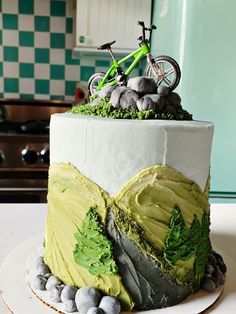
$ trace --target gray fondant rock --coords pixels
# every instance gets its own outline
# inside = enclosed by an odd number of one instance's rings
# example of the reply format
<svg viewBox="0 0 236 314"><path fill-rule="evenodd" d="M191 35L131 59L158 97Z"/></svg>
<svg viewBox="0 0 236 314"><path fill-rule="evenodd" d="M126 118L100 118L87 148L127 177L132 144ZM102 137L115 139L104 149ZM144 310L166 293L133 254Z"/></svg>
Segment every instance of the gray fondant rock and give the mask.
<svg viewBox="0 0 236 314"><path fill-rule="evenodd" d="M120 99L123 94L124 94L127 89L128 88L124 86L120 86L120 87L115 88L111 94L110 103L111 103L113 107L118 108L120 107Z"/></svg>
<svg viewBox="0 0 236 314"><path fill-rule="evenodd" d="M60 286L58 287L56 287L51 290L50 291L49 295L51 300L54 302L59 303L61 302L61 292L63 288Z"/></svg>
<svg viewBox="0 0 236 314"><path fill-rule="evenodd" d="M58 278L55 276L50 276L48 280L47 281L46 286L46 290L50 291L57 287L58 286L62 283L59 278Z"/></svg>
<svg viewBox="0 0 236 314"><path fill-rule="evenodd" d="M105 313L101 308L97 307L92 307L88 310L87 314L105 314Z"/></svg>
<svg viewBox="0 0 236 314"><path fill-rule="evenodd" d="M147 94L143 96L144 97L142 98L147 97L151 98L154 103L157 103L159 98L160 98L160 95L156 94Z"/></svg>
<svg viewBox="0 0 236 314"><path fill-rule="evenodd" d="M64 310L69 313L73 313L73 312L77 311L77 308L74 300L66 300L64 303Z"/></svg>
<svg viewBox="0 0 236 314"><path fill-rule="evenodd" d="M176 107L177 105L178 107L181 103L181 98L178 94L174 92L170 92L167 96L166 98L169 104Z"/></svg>
<svg viewBox="0 0 236 314"><path fill-rule="evenodd" d="M43 256L39 256L36 261L35 264L35 266L36 270L39 266L44 265L45 265L44 259Z"/></svg>
<svg viewBox="0 0 236 314"><path fill-rule="evenodd" d="M177 113L176 109L172 106L171 105L167 105L166 110L166 111L170 113L175 114Z"/></svg>
<svg viewBox="0 0 236 314"><path fill-rule="evenodd" d="M162 96L157 94L148 94L142 97L144 98L148 97L151 98L154 104L154 110L157 112L163 112L165 110L166 104L165 97Z"/></svg>
<svg viewBox="0 0 236 314"><path fill-rule="evenodd" d="M79 313L83 314L87 314L89 308L94 307L98 307L101 297L99 291L96 289L92 287L85 287L78 289L75 296L75 302Z"/></svg>
<svg viewBox="0 0 236 314"><path fill-rule="evenodd" d="M121 306L118 300L114 297L108 296L104 296L101 300L99 306L104 312L106 314L119 314L121 310Z"/></svg>
<svg viewBox="0 0 236 314"><path fill-rule="evenodd" d="M120 99L120 107L123 108L127 109L128 108L134 108L136 107L136 103L139 98L139 95L134 91L130 89L126 89L126 90L122 95Z"/></svg>
<svg viewBox="0 0 236 314"><path fill-rule="evenodd" d="M38 289L39 290L45 290L46 288L46 284L47 280L44 276L40 275L36 276L33 280L33 284L34 288Z"/></svg>
<svg viewBox="0 0 236 314"><path fill-rule="evenodd" d="M207 291L209 292L213 292L216 288L216 286L213 280L205 276L202 281L202 288Z"/></svg>
<svg viewBox="0 0 236 314"><path fill-rule="evenodd" d="M164 112L167 104L166 99L166 98L160 95L156 95L158 96L155 99L155 111L158 112Z"/></svg>
<svg viewBox="0 0 236 314"><path fill-rule="evenodd" d="M153 109L155 109L155 105L151 97L149 97L145 95L144 97L140 98L137 102L137 106L140 112L141 111Z"/></svg>
<svg viewBox="0 0 236 314"><path fill-rule="evenodd" d="M44 275L50 272L50 270L46 264L41 264L39 262L35 271L36 275Z"/></svg>
<svg viewBox="0 0 236 314"><path fill-rule="evenodd" d="M122 281L129 292L135 304L135 309L142 310L161 308L176 305L190 293L190 289L186 286L178 285L175 280L166 273L163 272L156 261L150 256L141 251L135 243L124 233L116 226L113 215L110 211L108 215L107 228L108 233L113 241L113 252L122 275Z"/></svg>
<svg viewBox="0 0 236 314"><path fill-rule="evenodd" d="M115 86L110 86L108 85L104 87L98 92L98 96L101 98L110 98L112 93L115 88Z"/></svg>
<svg viewBox="0 0 236 314"><path fill-rule="evenodd" d="M137 77L131 78L128 80L127 87L141 94L152 94L156 93L156 83L154 79L150 77L146 77L140 76L141 77Z"/></svg>
<svg viewBox="0 0 236 314"><path fill-rule="evenodd" d="M101 99L102 98L98 97L96 98L91 102L90 103L91 107L92 106L98 105L101 101Z"/></svg>
<svg viewBox="0 0 236 314"><path fill-rule="evenodd" d="M63 289L61 293L61 298L62 302L65 302L67 300L73 300L75 299L75 295L78 289L72 286L68 285L66 285Z"/></svg>
<svg viewBox="0 0 236 314"><path fill-rule="evenodd" d="M157 88L157 94L161 95L162 96L167 96L169 93L169 88L168 87L163 85L159 85Z"/></svg>

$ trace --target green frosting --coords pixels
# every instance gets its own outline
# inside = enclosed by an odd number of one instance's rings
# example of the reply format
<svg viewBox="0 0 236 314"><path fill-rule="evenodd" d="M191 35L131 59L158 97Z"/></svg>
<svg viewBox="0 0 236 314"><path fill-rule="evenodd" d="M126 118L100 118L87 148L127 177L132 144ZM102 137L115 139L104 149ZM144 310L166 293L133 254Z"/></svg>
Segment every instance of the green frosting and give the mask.
<svg viewBox="0 0 236 314"><path fill-rule="evenodd" d="M146 241L145 237L145 233L143 230L133 218L120 208L114 205L113 204L112 211L112 212L114 216L114 220L119 229L131 239L137 246L141 251L155 259L158 265L161 265L163 260L161 251L157 249L156 249Z"/></svg>
<svg viewBox="0 0 236 314"><path fill-rule="evenodd" d="M205 191L201 191L198 185L170 167L157 165L144 169L124 184L114 197L109 196L102 188L84 176L72 165L59 163L50 165L49 174L48 212L45 238L46 242L45 251L45 260L52 272L64 282L78 287L93 286L99 289L105 294L117 297L125 310L133 307L133 301L123 283L123 274L122 269L117 270L113 257L111 243L104 234L108 212L112 212L117 226L144 254L154 259L163 272L167 272L181 285L187 285L192 288L198 286L199 280L204 273L206 257L209 251L209 223L208 182ZM87 210L96 204L96 209ZM174 257L174 249L177 255Z"/></svg>
<svg viewBox="0 0 236 314"><path fill-rule="evenodd" d="M118 269L114 260L112 256L112 244L105 234L104 229L102 225L99 221L99 217L94 208L90 208L83 222L81 231L80 231L75 235L77 242L74 252L73 251L75 260L79 265L88 269L91 274L96 275L102 274L106 274L113 275L118 273Z"/></svg>
<svg viewBox="0 0 236 314"><path fill-rule="evenodd" d="M204 213L202 217L202 221L200 231L196 228L195 234L195 238L199 238L196 241L196 246L197 244L196 251L195 274L199 279L199 282L202 277L202 274L205 273L206 265L208 257L208 255L211 249L211 244L209 236L210 228L209 229L210 223L210 219L209 214L205 213Z"/></svg>
<svg viewBox="0 0 236 314"><path fill-rule="evenodd" d="M208 194L208 186L206 186L206 191L202 192L198 186L193 181L189 180L172 168L165 166L153 166L142 171L123 186L121 190L115 197L115 203L119 209L122 209L130 219L124 217L119 213L115 212L115 220L120 229L124 231L128 237L134 241L139 248L147 254L153 257L160 264L163 271L167 272L175 278L178 284L183 285L188 285L191 290L195 290L199 287L199 283L204 273L209 251L209 245L201 246L200 241L204 241L209 244L209 220L208 215L209 211ZM135 221L142 231L135 232L130 220Z"/></svg>
<svg viewBox="0 0 236 314"><path fill-rule="evenodd" d="M182 108L178 108L176 114L168 112L156 112L152 109L148 110L140 111L138 109L130 108L124 109L126 108L115 108L105 99L101 99L101 103L96 105L92 105L88 104L80 106L74 106L70 111L71 113L85 115L97 116L116 119L136 119L140 120L149 119L174 120L192 120L192 115Z"/></svg>
<svg viewBox="0 0 236 314"><path fill-rule="evenodd" d="M167 263L170 267L170 273L175 276L178 283L182 283L189 284L194 291L199 287L201 279L205 271L208 255L211 249L211 244L209 238L209 215L205 212L204 212L200 223L195 215L190 228L187 227L180 209L176 206L173 211L170 221L169 228L163 250L164 257Z"/></svg>
<svg viewBox="0 0 236 314"><path fill-rule="evenodd" d="M181 174L172 168L165 166L160 166L156 165L145 169L140 172L136 176L129 180L115 196L114 201L117 206L130 216L132 220L136 221L139 226L144 232L145 239L157 250L162 252L169 227L169 223L174 209L177 204L181 211L184 221L189 229L196 215L199 220L201 219L204 211L209 212L209 205L207 196L193 181L189 180Z"/></svg>
<svg viewBox="0 0 236 314"><path fill-rule="evenodd" d="M123 308L128 310L133 307L132 299L123 284L119 274L112 275L106 274L92 275L88 269L76 263L73 253L77 243L75 236L79 230L83 231L83 223L86 219L88 209L92 207L96 204L96 212L99 217L99 221L104 227L106 218L109 198L106 192L93 182L84 176L73 166L69 164L58 163L50 164L49 173L48 198L48 210L45 237L45 262L49 267L52 273L59 278L66 284L78 287L92 286L98 289L105 295L111 295L118 298L121 303Z"/></svg>
<svg viewBox="0 0 236 314"><path fill-rule="evenodd" d="M191 256L194 250L194 247L191 242L190 233L190 229L188 229L186 225L180 210L177 206L173 211L172 214L169 225L169 229L167 235L163 250L165 259L170 265L174 265L178 259L186 259Z"/></svg>

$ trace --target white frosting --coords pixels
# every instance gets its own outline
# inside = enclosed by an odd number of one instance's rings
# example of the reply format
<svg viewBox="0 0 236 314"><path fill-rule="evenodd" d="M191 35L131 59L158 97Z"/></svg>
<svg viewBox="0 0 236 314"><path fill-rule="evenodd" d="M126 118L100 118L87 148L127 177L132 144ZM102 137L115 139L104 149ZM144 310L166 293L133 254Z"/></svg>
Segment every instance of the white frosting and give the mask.
<svg viewBox="0 0 236 314"><path fill-rule="evenodd" d="M118 192L123 184L143 169L156 164L163 165L167 165L174 168L199 185L202 190L204 190L209 173L210 159L213 130L213 124L209 122L191 121L156 120L140 120L110 119L95 117L84 116L68 113L52 115L50 126L50 163L61 162L70 163L77 167L81 173L96 183L111 195L113 195Z"/></svg>

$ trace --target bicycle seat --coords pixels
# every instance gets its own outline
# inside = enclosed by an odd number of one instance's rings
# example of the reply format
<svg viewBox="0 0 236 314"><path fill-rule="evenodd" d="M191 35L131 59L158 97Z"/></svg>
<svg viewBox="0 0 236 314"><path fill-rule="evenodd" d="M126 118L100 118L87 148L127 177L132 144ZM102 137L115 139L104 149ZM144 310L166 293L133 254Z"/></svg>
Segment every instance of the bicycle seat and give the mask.
<svg viewBox="0 0 236 314"><path fill-rule="evenodd" d="M111 41L113 42L109 42L104 44L97 48L97 49L102 50L108 49L117 41Z"/></svg>

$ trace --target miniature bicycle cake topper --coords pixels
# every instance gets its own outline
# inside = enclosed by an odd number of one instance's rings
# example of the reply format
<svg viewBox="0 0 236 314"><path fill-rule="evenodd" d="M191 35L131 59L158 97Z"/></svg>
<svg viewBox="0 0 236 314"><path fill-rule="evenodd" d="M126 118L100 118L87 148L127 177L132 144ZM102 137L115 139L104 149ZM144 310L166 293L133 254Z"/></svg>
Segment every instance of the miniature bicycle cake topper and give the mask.
<svg viewBox="0 0 236 314"><path fill-rule="evenodd" d="M180 80L181 72L178 64L173 58L166 56L153 57L150 51L150 43L152 31L156 29L156 25L151 25L150 28L146 28L144 21L138 21L138 25L142 26L142 35L138 38L139 44L139 48L126 56L119 60L115 58L114 54L111 47L116 41L109 42L102 45L97 49L102 50L107 49L109 52L113 61L111 66L106 73L102 72L97 72L91 76L88 82L88 89L91 95L95 94L105 86L108 85L112 86L121 85L125 85L128 77L138 63L146 56L147 64L145 71L145 76L155 78L157 86L162 85L167 86L170 91L174 90L177 86ZM132 59L133 58L132 62L127 69L123 69L122 65L128 60ZM146 31L150 32L149 39L146 39Z"/></svg>
<svg viewBox="0 0 236 314"><path fill-rule="evenodd" d="M145 24L142 20L137 23L142 27L142 34L138 39L140 47L118 61L115 57L111 47L116 41L108 42L97 48L101 50L108 49L113 61L107 72L99 72L92 75L88 82L88 89L89 93L88 102L81 106L75 105L70 111L75 114L98 116L116 119L137 119L141 120L148 119L177 120L192 120L192 115L183 108L181 104L181 97L173 91L180 81L181 73L178 63L175 60L168 56L153 57L150 51L150 41L152 32L157 26L151 25L148 29ZM129 77L129 75L144 56L146 58L147 64L144 76ZM127 60L131 60L130 66L125 67L123 66ZM146 39L146 32L149 32L149 39Z"/></svg>

